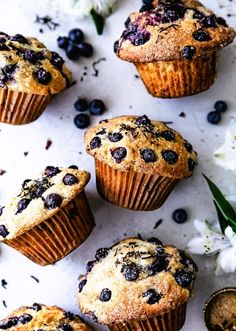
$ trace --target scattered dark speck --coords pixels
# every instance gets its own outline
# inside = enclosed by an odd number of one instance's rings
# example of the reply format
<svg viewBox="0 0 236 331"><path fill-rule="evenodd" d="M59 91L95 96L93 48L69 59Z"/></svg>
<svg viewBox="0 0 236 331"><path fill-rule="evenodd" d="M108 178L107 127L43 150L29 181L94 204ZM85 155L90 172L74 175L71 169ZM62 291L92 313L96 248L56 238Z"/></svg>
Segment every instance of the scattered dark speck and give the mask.
<svg viewBox="0 0 236 331"><path fill-rule="evenodd" d="M39 283L39 279L36 277L32 275L29 276L38 283Z"/></svg>
<svg viewBox="0 0 236 331"><path fill-rule="evenodd" d="M159 220L155 223L153 230L154 229L156 229L162 224L163 220L161 219Z"/></svg>
<svg viewBox="0 0 236 331"><path fill-rule="evenodd" d="M5 308L7 308L7 305L5 300L3 300L2 303Z"/></svg>
<svg viewBox="0 0 236 331"><path fill-rule="evenodd" d="M2 279L1 282L1 286L5 289L6 289L8 284L5 279Z"/></svg>
<svg viewBox="0 0 236 331"><path fill-rule="evenodd" d="M36 15L35 23L36 23L40 24L45 25L47 26L49 30L54 30L59 26L61 25L58 23L53 21L52 17L51 17L48 15L43 16L41 17L38 15ZM43 33L43 30L42 29L38 30L42 33Z"/></svg>
<svg viewBox="0 0 236 331"><path fill-rule="evenodd" d="M179 117L184 117L182 118L186 117L186 114L183 112L181 112L179 115Z"/></svg>
<svg viewBox="0 0 236 331"><path fill-rule="evenodd" d="M139 76L139 75L136 74L134 77L137 79L141 78Z"/></svg>
<svg viewBox="0 0 236 331"><path fill-rule="evenodd" d="M105 61L107 60L105 59L107 58L103 57L101 58L96 61L92 63L92 66L94 71L93 76L98 77L99 73L99 69L98 71L97 66L100 62Z"/></svg>
<svg viewBox="0 0 236 331"><path fill-rule="evenodd" d="M0 170L0 176L4 175L6 172L5 170L1 169Z"/></svg>
<svg viewBox="0 0 236 331"><path fill-rule="evenodd" d="M48 139L46 143L45 149L47 150L51 147L52 143L52 140L50 139Z"/></svg>
<svg viewBox="0 0 236 331"><path fill-rule="evenodd" d="M39 30L40 33L44 33L43 29L41 27Z"/></svg>
<svg viewBox="0 0 236 331"><path fill-rule="evenodd" d="M25 151L27 152L24 152L24 155L25 157L28 156L29 152Z"/></svg>
<svg viewBox="0 0 236 331"><path fill-rule="evenodd" d="M164 124L169 125L173 124L173 122L171 121L166 121L168 122L163 122Z"/></svg>

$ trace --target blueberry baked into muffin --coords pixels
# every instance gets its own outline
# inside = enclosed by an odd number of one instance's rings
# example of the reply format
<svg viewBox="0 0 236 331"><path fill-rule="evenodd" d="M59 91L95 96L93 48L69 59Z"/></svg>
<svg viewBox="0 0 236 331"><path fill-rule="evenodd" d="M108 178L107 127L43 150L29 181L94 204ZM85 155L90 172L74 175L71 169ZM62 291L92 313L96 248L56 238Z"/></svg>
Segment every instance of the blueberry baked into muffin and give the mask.
<svg viewBox="0 0 236 331"><path fill-rule="evenodd" d="M181 97L191 95L207 90L214 82L216 75L216 65L218 56L221 49L231 43L235 36L235 31L227 25L226 21L221 17L217 17L214 13L203 6L199 1L191 0L156 0L152 1L146 1L139 12L132 13L126 21L124 30L119 40L115 42L114 49L116 54L120 59L134 63L148 91L155 97L170 98Z"/></svg>
<svg viewBox="0 0 236 331"><path fill-rule="evenodd" d="M94 226L94 220L85 194L84 189L90 178L90 174L88 172L72 168L61 168L48 166L37 180L26 179L23 183L20 192L10 200L9 204L3 209L0 218L0 240L22 253L34 262L43 265L53 264L64 257L77 247L88 237Z"/></svg>
<svg viewBox="0 0 236 331"><path fill-rule="evenodd" d="M0 31L0 122L8 123L17 125L31 122L37 119L41 114L53 96L59 93L70 85L72 80L71 73L58 53L49 51L41 42L34 38L26 38L19 34L12 36Z"/></svg>
<svg viewBox="0 0 236 331"><path fill-rule="evenodd" d="M185 319L187 302L192 293L193 285L196 277L197 267L190 257L183 251L171 246L164 246L157 238L151 238L146 241L136 238L129 238L119 242L109 249L107 248L101 248L96 253L95 260L88 262L86 275L80 277L78 296L79 304L82 313L86 314L93 318L96 322L107 325L109 329L114 331L127 330L140 330L175 331L180 330L184 323Z"/></svg>
<svg viewBox="0 0 236 331"><path fill-rule="evenodd" d="M58 307L54 306L47 306L40 304L36 303L29 307L22 307L17 310L13 311L10 315L0 322L0 330L29 331L91 331L92 329L81 320L79 316L75 315L70 312L67 312Z"/></svg>
<svg viewBox="0 0 236 331"><path fill-rule="evenodd" d="M192 176L196 163L196 155L191 144L184 139L181 135L163 123L156 121L152 121L145 115L140 117L134 116L123 116L100 122L100 124L89 129L85 134L85 139L87 152L95 158L97 187L99 194L105 199L116 205L133 210L154 210L160 207L165 201L172 190L179 180Z"/></svg>

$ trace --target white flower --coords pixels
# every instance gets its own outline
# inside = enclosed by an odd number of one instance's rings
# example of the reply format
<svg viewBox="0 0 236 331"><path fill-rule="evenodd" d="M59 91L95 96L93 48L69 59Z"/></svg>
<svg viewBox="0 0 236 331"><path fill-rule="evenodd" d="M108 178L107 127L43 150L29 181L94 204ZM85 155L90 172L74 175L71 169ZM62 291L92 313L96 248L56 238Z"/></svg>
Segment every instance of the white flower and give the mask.
<svg viewBox="0 0 236 331"><path fill-rule="evenodd" d="M220 229L210 224L206 221L195 220L194 225L200 235L201 236L191 239L188 244L187 248L192 254L206 255L208 256L220 253L219 254L216 263L217 265L216 270L216 274L236 272L236 232L235 234L230 226L228 226L225 231L225 235L221 234Z"/></svg>

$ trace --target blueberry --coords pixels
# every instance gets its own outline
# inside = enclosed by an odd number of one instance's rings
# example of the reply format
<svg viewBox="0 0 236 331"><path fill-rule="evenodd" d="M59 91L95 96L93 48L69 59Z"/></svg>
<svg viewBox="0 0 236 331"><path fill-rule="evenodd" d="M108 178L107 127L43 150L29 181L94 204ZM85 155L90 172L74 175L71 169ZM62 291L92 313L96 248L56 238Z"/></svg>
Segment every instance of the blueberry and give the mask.
<svg viewBox="0 0 236 331"><path fill-rule="evenodd" d="M166 252L165 251L163 247L158 247L157 246L156 251L158 255L162 255Z"/></svg>
<svg viewBox="0 0 236 331"><path fill-rule="evenodd" d="M17 205L17 210L16 214L20 213L27 208L27 207L31 201L31 200L26 198L22 198L21 201L20 199Z"/></svg>
<svg viewBox="0 0 236 331"><path fill-rule="evenodd" d="M40 84L46 85L47 84L52 80L52 77L50 73L44 69L42 68L38 69L34 74L34 75Z"/></svg>
<svg viewBox="0 0 236 331"><path fill-rule="evenodd" d="M68 48L67 46L66 53L67 57L71 60L76 60L80 57L80 53L78 47L75 45L71 43L69 43Z"/></svg>
<svg viewBox="0 0 236 331"><path fill-rule="evenodd" d="M143 296L144 298L148 297L147 303L150 305L152 305L158 303L162 297L162 294L158 293L157 291L153 289L149 289L149 290L144 293L143 292Z"/></svg>
<svg viewBox="0 0 236 331"><path fill-rule="evenodd" d="M44 50L37 52L36 55L38 60L44 60L46 58L46 54Z"/></svg>
<svg viewBox="0 0 236 331"><path fill-rule="evenodd" d="M70 319L68 320L73 321L75 317L75 316L72 312L68 311L69 312L65 312L64 316L65 314L65 318Z"/></svg>
<svg viewBox="0 0 236 331"><path fill-rule="evenodd" d="M214 28L217 27L216 18L217 17L213 14L214 15L206 16L202 21L202 22L205 28L206 27L210 27Z"/></svg>
<svg viewBox="0 0 236 331"><path fill-rule="evenodd" d="M228 108L227 103L224 101L220 100L216 102L214 106L215 110L219 112L225 112Z"/></svg>
<svg viewBox="0 0 236 331"><path fill-rule="evenodd" d="M141 158L143 159L145 163L151 163L156 162L157 158L154 151L152 149L146 148L148 149L144 149L140 151Z"/></svg>
<svg viewBox="0 0 236 331"><path fill-rule="evenodd" d="M169 23L177 20L183 18L186 11L186 9L182 4L178 3L169 4L164 4L163 7L164 11L164 15L162 19L162 23Z"/></svg>
<svg viewBox="0 0 236 331"><path fill-rule="evenodd" d="M138 279L139 275L139 271L135 263L134 263L127 265L123 267L121 271L124 271L124 276L127 281L136 281Z"/></svg>
<svg viewBox="0 0 236 331"><path fill-rule="evenodd" d="M52 177L56 175L61 172L59 168L58 167L48 166L47 166L44 171L44 175L48 177Z"/></svg>
<svg viewBox="0 0 236 331"><path fill-rule="evenodd" d="M2 72L3 76L0 81L1 86L2 85L4 85L8 82L13 80L14 76L14 74L16 70L18 67L18 65L16 64L9 64L2 68Z"/></svg>
<svg viewBox="0 0 236 331"><path fill-rule="evenodd" d="M79 167L75 165L71 165L67 168L72 169L73 169L77 170L78 168Z"/></svg>
<svg viewBox="0 0 236 331"><path fill-rule="evenodd" d="M86 285L87 281L88 280L84 279L79 283L78 288L79 288L79 292L82 292L84 286Z"/></svg>
<svg viewBox="0 0 236 331"><path fill-rule="evenodd" d="M99 297L100 301L105 302L107 302L111 299L112 293L108 288L106 288L102 290Z"/></svg>
<svg viewBox="0 0 236 331"><path fill-rule="evenodd" d="M177 162L179 157L177 153L171 150L164 150L166 151L162 151L162 156L165 161L171 165L173 165Z"/></svg>
<svg viewBox="0 0 236 331"><path fill-rule="evenodd" d="M68 38L63 36L59 36L57 39L57 41L58 47L66 50L69 44L69 40Z"/></svg>
<svg viewBox="0 0 236 331"><path fill-rule="evenodd" d="M188 161L188 167L190 172L193 172L195 168L196 164L196 162L191 158L189 158Z"/></svg>
<svg viewBox="0 0 236 331"><path fill-rule="evenodd" d="M178 209L173 212L172 217L175 222L179 224L182 224L186 222L188 217L186 210L182 209Z"/></svg>
<svg viewBox="0 0 236 331"><path fill-rule="evenodd" d="M60 195L56 194L49 194L45 199L44 204L45 208L50 209L48 210L53 209L60 207L60 206L62 203L62 197Z"/></svg>
<svg viewBox="0 0 236 331"><path fill-rule="evenodd" d="M42 310L42 306L39 304L35 303L32 305L32 309L36 311L38 311Z"/></svg>
<svg viewBox="0 0 236 331"><path fill-rule="evenodd" d="M181 263L187 268L194 272L197 272L198 270L198 268L194 261L188 256L186 255L184 251L180 250L179 249L180 258L181 256L180 263Z"/></svg>
<svg viewBox="0 0 236 331"><path fill-rule="evenodd" d="M199 20L204 18L206 16L204 14L197 10L195 10L193 17L194 19L198 19Z"/></svg>
<svg viewBox="0 0 236 331"><path fill-rule="evenodd" d="M6 227L5 225L0 225L0 236L3 236L1 237L6 238L9 233L9 232Z"/></svg>
<svg viewBox="0 0 236 331"><path fill-rule="evenodd" d="M75 124L77 128L82 129L87 128L90 124L90 119L88 115L86 114L79 114L75 116L74 120L74 124Z"/></svg>
<svg viewBox="0 0 236 331"><path fill-rule="evenodd" d="M189 153L192 153L193 149L193 147L189 142L185 140L184 145L186 149Z"/></svg>
<svg viewBox="0 0 236 331"><path fill-rule="evenodd" d="M86 266L86 270L87 272L91 272L92 269L96 262L97 261L91 260L93 261L88 261Z"/></svg>
<svg viewBox="0 0 236 331"><path fill-rule="evenodd" d="M211 111L207 116L207 118L208 122L215 125L219 123L221 121L222 117L220 112L218 111Z"/></svg>
<svg viewBox="0 0 236 331"><path fill-rule="evenodd" d="M184 288L186 288L190 287L193 280L192 275L189 273L182 270L177 270L175 274L174 275L175 281L176 279L177 284Z"/></svg>
<svg viewBox="0 0 236 331"><path fill-rule="evenodd" d="M82 42L83 42L84 38L84 34L82 30L77 28L75 29L73 29L69 31L69 39L74 43L78 44Z"/></svg>
<svg viewBox="0 0 236 331"><path fill-rule="evenodd" d="M119 48L119 40L117 40L116 42L115 40L113 47L114 53L118 53L117 52Z"/></svg>
<svg viewBox="0 0 236 331"><path fill-rule="evenodd" d="M96 260L104 259L108 254L109 252L109 248L101 248L97 250L95 256Z"/></svg>
<svg viewBox="0 0 236 331"><path fill-rule="evenodd" d="M165 255L158 255L153 263L149 266L148 267L148 273L150 276L154 276L155 275L159 272L166 271L168 267L169 263L169 261Z"/></svg>
<svg viewBox="0 0 236 331"><path fill-rule="evenodd" d="M211 36L210 35L207 31L200 29L196 30L193 34L193 38L198 41L202 42L206 41L210 41L211 40Z"/></svg>
<svg viewBox="0 0 236 331"><path fill-rule="evenodd" d="M154 237L152 237L148 239L147 242L157 245L163 246L161 245L163 245L161 241L158 239Z"/></svg>
<svg viewBox="0 0 236 331"><path fill-rule="evenodd" d="M66 174L63 178L63 183L68 186L71 186L77 184L79 182L78 178L73 175L68 173L69 174Z"/></svg>
<svg viewBox="0 0 236 331"><path fill-rule="evenodd" d="M166 130L162 132L161 132L160 136L166 140L169 141L174 141L176 139L176 135L175 132L174 132L171 130Z"/></svg>
<svg viewBox="0 0 236 331"><path fill-rule="evenodd" d="M221 17L218 17L217 19L217 23L220 25L225 26L223 27L228 27L227 23L225 19Z"/></svg>
<svg viewBox="0 0 236 331"><path fill-rule="evenodd" d="M29 314L24 314L20 316L19 315L18 319L21 324L26 324L32 320L34 318Z"/></svg>
<svg viewBox="0 0 236 331"><path fill-rule="evenodd" d="M109 133L108 135L108 139L112 142L118 142L123 139L123 135L119 132L115 132L113 133Z"/></svg>
<svg viewBox="0 0 236 331"><path fill-rule="evenodd" d="M33 64L35 64L36 63L38 59L37 54L35 51L29 49L25 49L23 52L23 58Z"/></svg>
<svg viewBox="0 0 236 331"><path fill-rule="evenodd" d="M12 41L14 41L24 44L29 44L29 42L24 36L20 34L17 34L13 36L9 39Z"/></svg>
<svg viewBox="0 0 236 331"><path fill-rule="evenodd" d="M55 67L60 70L62 69L64 62L63 58L57 53L55 52L51 52L51 58L50 63Z"/></svg>
<svg viewBox="0 0 236 331"><path fill-rule="evenodd" d="M10 318L6 321L2 322L0 325L0 329L5 330L9 329L17 325L19 321L17 317L13 317L11 318Z"/></svg>
<svg viewBox="0 0 236 331"><path fill-rule="evenodd" d="M91 140L90 144L90 148L93 149L98 148L102 145L101 138L96 136Z"/></svg>
<svg viewBox="0 0 236 331"><path fill-rule="evenodd" d="M74 106L75 110L79 112L83 112L87 110L88 108L88 104L87 100L83 98L79 98L74 104Z"/></svg>
<svg viewBox="0 0 236 331"><path fill-rule="evenodd" d="M94 100L92 100L89 104L89 112L93 115L100 115L104 113L102 112L104 112L106 108L104 102L102 100L96 99Z"/></svg>
<svg viewBox="0 0 236 331"><path fill-rule="evenodd" d="M144 44L149 40L151 36L150 32L149 32L143 28L141 28L137 25L132 23L130 23L125 31L123 32L122 37L123 38L126 40L130 40L131 43L135 46L139 46Z"/></svg>
<svg viewBox="0 0 236 331"><path fill-rule="evenodd" d="M186 46L182 49L181 54L182 52L182 57L188 60L191 60L195 54L196 52L196 48L193 46Z"/></svg>
<svg viewBox="0 0 236 331"><path fill-rule="evenodd" d="M122 147L118 147L120 148L117 148L111 151L112 156L115 160L117 164L118 163L122 162L123 159L127 156L127 152L126 148Z"/></svg>
<svg viewBox="0 0 236 331"><path fill-rule="evenodd" d="M92 45L88 43L84 42L81 43L77 45L77 46L79 50L81 56L88 58L93 56L93 54L94 50Z"/></svg>
<svg viewBox="0 0 236 331"><path fill-rule="evenodd" d="M66 331L73 331L73 329L70 325L66 323L63 323L59 325L59 330Z"/></svg>
<svg viewBox="0 0 236 331"><path fill-rule="evenodd" d="M136 124L140 126L143 125L150 125L151 123L150 119L145 115L142 116L137 118L135 122Z"/></svg>
<svg viewBox="0 0 236 331"><path fill-rule="evenodd" d="M42 185L40 184L42 183L38 183L36 184L36 188L35 190L30 192L30 198L32 199L36 199L42 196L42 195L46 190L47 188Z"/></svg>

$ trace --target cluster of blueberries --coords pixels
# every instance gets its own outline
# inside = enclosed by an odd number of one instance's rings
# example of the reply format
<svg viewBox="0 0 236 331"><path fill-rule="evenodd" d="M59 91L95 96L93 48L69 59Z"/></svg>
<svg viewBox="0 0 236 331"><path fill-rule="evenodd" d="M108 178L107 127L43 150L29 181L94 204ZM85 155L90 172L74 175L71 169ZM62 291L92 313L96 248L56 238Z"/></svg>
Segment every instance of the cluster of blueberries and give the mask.
<svg viewBox="0 0 236 331"><path fill-rule="evenodd" d="M84 41L84 34L82 30L77 28L76 28L69 31L68 36L59 36L57 40L58 47L64 49L66 52L67 57L72 60L77 60L80 56L88 58L92 56L94 51L92 45Z"/></svg>
<svg viewBox="0 0 236 331"><path fill-rule="evenodd" d="M221 121L222 117L222 113L226 112L226 111L228 108L227 102L220 100L214 104L214 110L210 112L207 116L207 119L209 123L214 124L214 125L219 123Z"/></svg>

